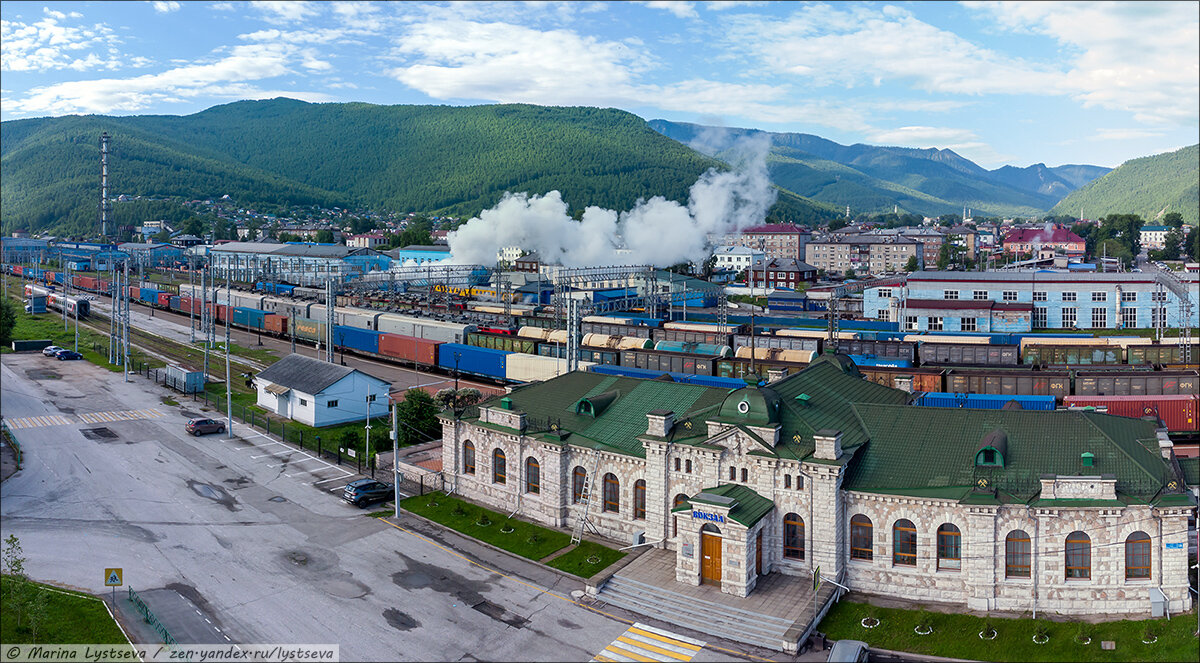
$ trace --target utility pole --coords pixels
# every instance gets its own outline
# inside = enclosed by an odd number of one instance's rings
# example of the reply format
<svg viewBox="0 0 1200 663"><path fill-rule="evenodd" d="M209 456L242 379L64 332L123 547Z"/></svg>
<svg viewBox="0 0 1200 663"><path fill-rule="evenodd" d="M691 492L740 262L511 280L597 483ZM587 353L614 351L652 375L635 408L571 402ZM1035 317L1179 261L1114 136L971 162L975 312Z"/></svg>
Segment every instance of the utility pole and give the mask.
<svg viewBox="0 0 1200 663"><path fill-rule="evenodd" d="M391 436L393 444L393 479L395 512L394 517L399 518L399 505L400 501L399 484L398 459L398 411L395 404L391 402L390 406L391 410L392 426Z"/></svg>
<svg viewBox="0 0 1200 663"><path fill-rule="evenodd" d="M189 315L190 337L190 343L195 344L195 303L194 281L193 277L194 271L194 265L192 257L190 255L188 261L189 285Z"/></svg>
<svg viewBox="0 0 1200 663"><path fill-rule="evenodd" d="M123 261L123 316L123 340L122 347L124 359L124 381L129 382L129 348L128 344L129 322L129 303L128 277L129 268L128 259Z"/></svg>
<svg viewBox="0 0 1200 663"><path fill-rule="evenodd" d="M226 382L227 428L227 438L233 438L231 374L230 359L230 323L231 313L227 307L225 318L225 360ZM227 273L227 302L231 300L231 285L230 278Z"/></svg>
<svg viewBox="0 0 1200 663"><path fill-rule="evenodd" d="M370 453L370 433L371 429L370 420L370 405L376 396L369 394L365 398L365 453L367 463L371 470L371 478L374 479L374 470Z"/></svg>
<svg viewBox="0 0 1200 663"><path fill-rule="evenodd" d="M210 329L209 320L210 312L208 306L208 292L207 281L208 267L206 266L201 275L201 327L204 337L204 348L203 371L205 378L207 382L209 363Z"/></svg>

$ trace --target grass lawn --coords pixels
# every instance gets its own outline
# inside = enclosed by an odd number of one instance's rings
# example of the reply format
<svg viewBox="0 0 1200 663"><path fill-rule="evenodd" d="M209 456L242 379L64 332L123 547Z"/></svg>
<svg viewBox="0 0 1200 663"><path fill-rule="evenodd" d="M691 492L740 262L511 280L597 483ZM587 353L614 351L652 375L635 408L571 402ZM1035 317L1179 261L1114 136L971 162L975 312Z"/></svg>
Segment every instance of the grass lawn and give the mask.
<svg viewBox="0 0 1200 663"><path fill-rule="evenodd" d="M30 314L18 309L16 316L16 323L11 338L19 340L49 340L55 345L68 349L75 349L75 327L73 318L68 318L68 329L64 330L61 313ZM85 360L114 372L119 372L123 370L122 366L109 365L107 351L109 341L107 335L102 335L81 326L79 330L79 350ZM131 362L148 361L145 357L136 351L131 354ZM94 351L94 345L103 348L103 352ZM163 363L149 360L152 365L161 366ZM51 362L58 364L55 360L47 358Z"/></svg>
<svg viewBox="0 0 1200 663"><path fill-rule="evenodd" d="M232 355L245 357L259 362L268 366L281 359L274 351L269 349L249 348L230 342L230 351ZM224 347L223 336L218 341L219 348L214 350L223 362ZM204 346L204 341L197 341L194 346L202 351ZM218 330L219 335L224 331Z"/></svg>
<svg viewBox="0 0 1200 663"><path fill-rule="evenodd" d="M539 560L569 545L570 535L545 528L479 507L439 492L403 499L400 506L406 510L446 526L458 532L531 560Z"/></svg>
<svg viewBox="0 0 1200 663"><path fill-rule="evenodd" d="M0 611L0 640L6 644L127 644L126 639L99 599L74 592L58 593L66 590L49 591L46 585L32 583L46 595L46 609L44 621L39 627L35 643L27 627L17 627L17 611L6 605ZM1 581L5 599L16 581L5 576Z"/></svg>
<svg viewBox="0 0 1200 663"><path fill-rule="evenodd" d="M547 565L585 579L590 577L601 571L628 554L590 541L582 541L576 548L547 562Z"/></svg>
<svg viewBox="0 0 1200 663"><path fill-rule="evenodd" d="M1200 661L1200 646L1195 635L1196 619L1194 614L1181 614L1170 620L1118 621L1089 625L1092 629L1091 644L1083 645L1073 641L1080 624L1076 622L1054 622L1042 620L993 618L989 620L997 633L995 640L984 640L978 637L985 619L971 615L933 613L933 634L921 637L913 632L920 614L917 610L876 608L881 624L872 630L861 626L861 620L868 615L866 604L841 601L832 608L818 628L832 640L849 639L860 640L878 648L944 657L992 661ZM1048 629L1049 641L1041 646L1033 642L1034 627L1040 622ZM1142 636L1147 623L1157 632L1158 640L1153 644L1143 644ZM1116 641L1116 650L1103 651L1099 643L1105 640Z"/></svg>

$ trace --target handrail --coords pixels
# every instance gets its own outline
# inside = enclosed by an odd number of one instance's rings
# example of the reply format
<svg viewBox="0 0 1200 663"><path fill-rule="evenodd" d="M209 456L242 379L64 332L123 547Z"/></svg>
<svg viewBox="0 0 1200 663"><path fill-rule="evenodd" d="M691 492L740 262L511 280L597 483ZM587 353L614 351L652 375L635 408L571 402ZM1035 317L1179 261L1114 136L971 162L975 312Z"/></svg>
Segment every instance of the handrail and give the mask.
<svg viewBox="0 0 1200 663"><path fill-rule="evenodd" d="M662 542L666 540L665 538L657 541L650 542L646 542L616 549L619 551L628 550L639 547L644 546L651 545L655 545Z"/></svg>

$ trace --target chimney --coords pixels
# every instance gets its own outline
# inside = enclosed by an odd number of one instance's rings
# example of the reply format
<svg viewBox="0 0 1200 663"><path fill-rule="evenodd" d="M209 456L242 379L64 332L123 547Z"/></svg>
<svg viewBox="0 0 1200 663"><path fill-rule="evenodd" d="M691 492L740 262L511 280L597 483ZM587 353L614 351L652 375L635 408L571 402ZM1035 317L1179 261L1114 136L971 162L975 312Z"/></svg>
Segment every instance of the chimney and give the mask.
<svg viewBox="0 0 1200 663"><path fill-rule="evenodd" d="M768 383L774 383L786 377L787 373L786 369L778 368L768 368Z"/></svg>
<svg viewBox="0 0 1200 663"><path fill-rule="evenodd" d="M842 434L841 430L823 429L814 434L815 447L814 456L818 459L836 461L842 456L841 440Z"/></svg>
<svg viewBox="0 0 1200 663"><path fill-rule="evenodd" d="M1161 428L1156 431L1157 439L1161 456L1166 460L1170 461L1174 453L1173 446L1173 442L1168 435L1167 429Z"/></svg>
<svg viewBox="0 0 1200 663"><path fill-rule="evenodd" d="M646 434L650 436L661 437L665 437L669 435L674 425L674 412L666 410L654 410L648 413L647 412L648 426Z"/></svg>

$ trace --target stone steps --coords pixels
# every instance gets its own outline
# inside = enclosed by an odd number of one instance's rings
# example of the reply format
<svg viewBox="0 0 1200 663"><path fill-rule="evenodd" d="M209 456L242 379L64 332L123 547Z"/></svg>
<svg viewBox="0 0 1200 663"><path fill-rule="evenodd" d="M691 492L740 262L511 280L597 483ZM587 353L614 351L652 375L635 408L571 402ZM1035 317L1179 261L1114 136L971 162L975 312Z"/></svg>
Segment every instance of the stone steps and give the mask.
<svg viewBox="0 0 1200 663"><path fill-rule="evenodd" d="M730 640L776 650L788 649L787 636L794 623L777 617L748 611L684 595L617 575L611 578L597 597L607 603L705 634Z"/></svg>

